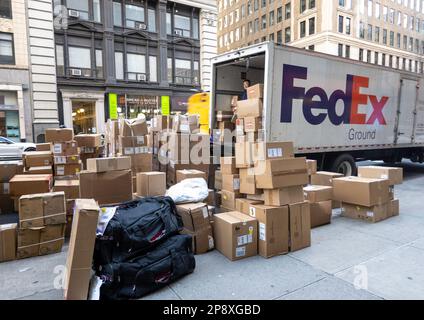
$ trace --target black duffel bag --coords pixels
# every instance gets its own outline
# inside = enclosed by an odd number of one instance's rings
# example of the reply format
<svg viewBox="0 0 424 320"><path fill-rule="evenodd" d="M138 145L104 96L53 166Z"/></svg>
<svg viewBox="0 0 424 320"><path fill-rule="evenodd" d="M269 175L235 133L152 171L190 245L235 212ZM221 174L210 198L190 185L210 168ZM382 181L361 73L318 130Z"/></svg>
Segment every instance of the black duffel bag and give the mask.
<svg viewBox="0 0 424 320"><path fill-rule="evenodd" d="M111 300L138 299L147 294L163 287L188 274L193 272L195 268L195 259L192 250L192 237L189 235L175 235L167 240L151 251L143 255L121 263L114 263L103 266L99 276L102 279L103 283L100 289L100 300Z"/></svg>
<svg viewBox="0 0 424 320"><path fill-rule="evenodd" d="M117 209L115 214L108 224L102 236L97 237L95 247L93 263L94 269L98 271L100 266L115 262L121 262L142 254L146 252L170 237L177 234L182 230L183 224L181 218L177 213L176 207L174 201L168 197L151 197L133 201L120 205Z"/></svg>

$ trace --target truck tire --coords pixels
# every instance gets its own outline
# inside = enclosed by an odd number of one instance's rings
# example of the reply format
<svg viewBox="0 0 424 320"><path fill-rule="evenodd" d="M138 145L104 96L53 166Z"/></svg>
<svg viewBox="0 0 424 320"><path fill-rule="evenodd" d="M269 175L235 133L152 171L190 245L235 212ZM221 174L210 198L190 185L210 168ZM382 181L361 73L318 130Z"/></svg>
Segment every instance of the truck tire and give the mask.
<svg viewBox="0 0 424 320"><path fill-rule="evenodd" d="M340 155L336 157L331 166L331 170L332 172L341 173L345 175L346 176L352 176L357 175L357 168L355 160L352 155L346 153Z"/></svg>

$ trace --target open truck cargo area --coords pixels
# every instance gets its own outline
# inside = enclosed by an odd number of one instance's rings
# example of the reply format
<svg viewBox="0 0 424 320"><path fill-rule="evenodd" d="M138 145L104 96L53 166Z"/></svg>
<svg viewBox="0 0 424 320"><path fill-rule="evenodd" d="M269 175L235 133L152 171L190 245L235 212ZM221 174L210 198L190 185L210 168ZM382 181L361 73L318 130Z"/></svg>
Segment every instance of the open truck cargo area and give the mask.
<svg viewBox="0 0 424 320"><path fill-rule="evenodd" d="M355 160L383 160L387 162L399 162L404 158L423 163L424 159L424 84L422 75L405 71L361 62L301 49L266 42L215 57L212 61L213 81L212 85L210 121L212 129L216 123L216 111L230 111L232 97L241 93L243 79L249 79L252 85L264 83L263 111L260 135L266 142L281 141L293 141L296 155L306 155L311 159L316 159L320 168L343 173L348 175L356 173Z"/></svg>

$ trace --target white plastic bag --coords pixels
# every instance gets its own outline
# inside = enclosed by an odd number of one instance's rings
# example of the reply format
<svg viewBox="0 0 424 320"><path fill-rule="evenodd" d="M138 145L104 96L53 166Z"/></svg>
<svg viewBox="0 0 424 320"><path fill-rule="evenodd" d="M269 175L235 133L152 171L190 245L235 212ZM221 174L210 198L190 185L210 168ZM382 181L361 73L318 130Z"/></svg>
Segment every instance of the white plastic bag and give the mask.
<svg viewBox="0 0 424 320"><path fill-rule="evenodd" d="M172 198L176 204L182 203L199 202L203 201L207 198L209 193L207 184L204 178L193 178L191 179L186 179L177 184L173 186L166 192L166 196L168 196Z"/></svg>

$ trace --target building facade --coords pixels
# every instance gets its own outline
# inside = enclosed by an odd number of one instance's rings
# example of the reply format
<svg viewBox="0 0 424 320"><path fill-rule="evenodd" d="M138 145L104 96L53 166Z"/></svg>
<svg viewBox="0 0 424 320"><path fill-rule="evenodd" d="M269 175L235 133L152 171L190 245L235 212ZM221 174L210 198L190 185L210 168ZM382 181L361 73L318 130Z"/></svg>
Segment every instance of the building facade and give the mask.
<svg viewBox="0 0 424 320"><path fill-rule="evenodd" d="M149 117L159 112L168 112L185 111L188 97L202 89L202 77L207 87L209 74L207 68L209 55L214 53L209 40L202 46L202 36L213 38L210 34L216 26L216 6L210 1L179 1L173 2L165 0L152 1L132 0L56 0L55 7L55 37L58 113L60 123L74 128L76 133L82 132L89 133L103 132L105 120L120 117L135 117L142 112Z"/></svg>
<svg viewBox="0 0 424 320"><path fill-rule="evenodd" d="M330 54L420 73L424 73L424 0L287 0L283 1L267 0L218 0L218 52L222 53L264 41L273 41L279 44L286 44Z"/></svg>

